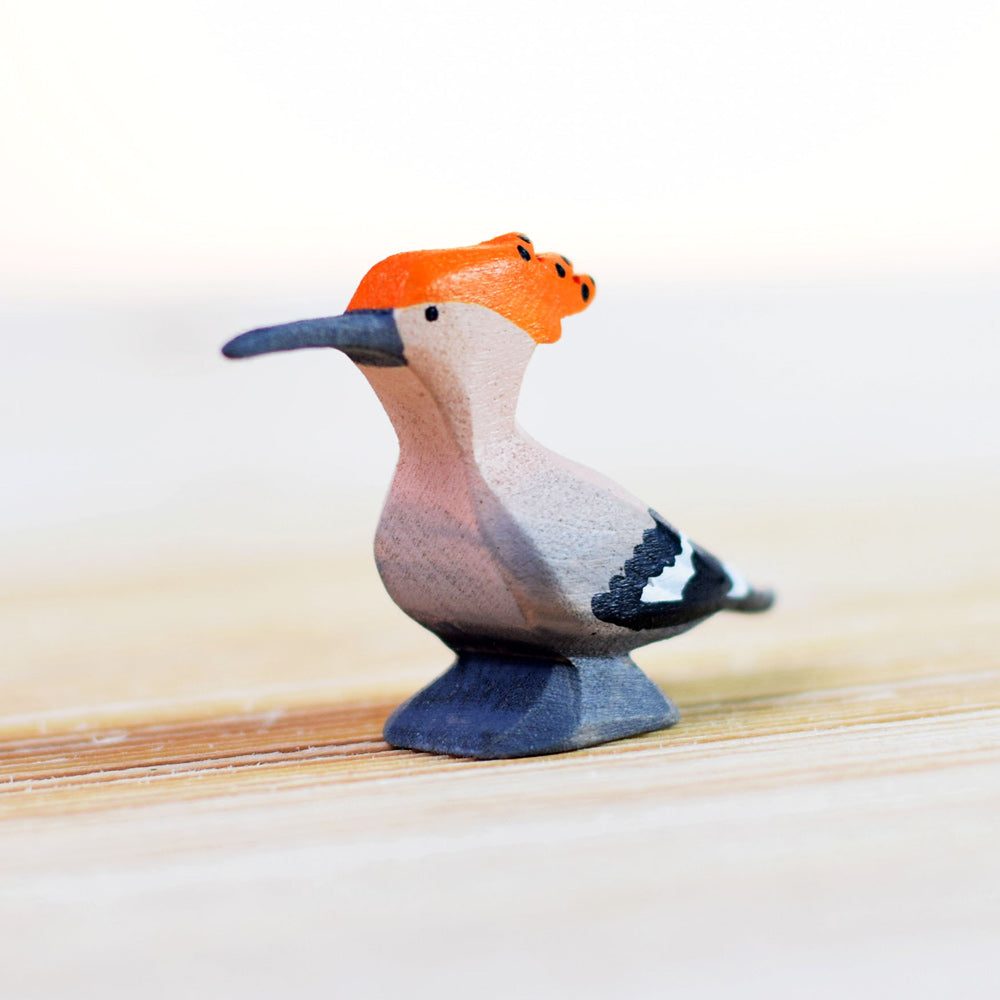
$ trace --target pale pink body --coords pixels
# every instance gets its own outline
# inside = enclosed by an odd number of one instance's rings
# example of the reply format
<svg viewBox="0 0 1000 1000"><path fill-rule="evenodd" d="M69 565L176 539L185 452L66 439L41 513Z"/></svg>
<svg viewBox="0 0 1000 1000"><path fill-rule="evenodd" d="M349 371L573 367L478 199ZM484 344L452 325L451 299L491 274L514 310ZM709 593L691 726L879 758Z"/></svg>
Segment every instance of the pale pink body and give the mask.
<svg viewBox="0 0 1000 1000"><path fill-rule="evenodd" d="M400 458L376 535L375 556L384 584L395 602L418 622L460 644L485 639L552 649L565 656L614 655L684 630L689 625L638 632L598 620L590 610L593 595L606 589L653 523L646 506L605 477L561 457L538 444L517 425L515 415L521 380L536 343L521 329L485 307L446 302L436 323L426 322L422 307L396 311L396 321L406 348L406 366L362 369L389 415L400 441Z"/></svg>

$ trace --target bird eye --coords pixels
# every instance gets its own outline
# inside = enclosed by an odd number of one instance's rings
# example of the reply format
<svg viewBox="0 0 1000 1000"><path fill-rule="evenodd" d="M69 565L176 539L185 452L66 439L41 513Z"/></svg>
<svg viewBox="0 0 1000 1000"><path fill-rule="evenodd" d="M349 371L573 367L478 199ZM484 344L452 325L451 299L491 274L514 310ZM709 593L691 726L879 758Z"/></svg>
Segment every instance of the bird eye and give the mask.
<svg viewBox="0 0 1000 1000"><path fill-rule="evenodd" d="M427 321L436 321L439 317L439 311L437 307L432 305L426 308L425 313L425 317Z"/></svg>

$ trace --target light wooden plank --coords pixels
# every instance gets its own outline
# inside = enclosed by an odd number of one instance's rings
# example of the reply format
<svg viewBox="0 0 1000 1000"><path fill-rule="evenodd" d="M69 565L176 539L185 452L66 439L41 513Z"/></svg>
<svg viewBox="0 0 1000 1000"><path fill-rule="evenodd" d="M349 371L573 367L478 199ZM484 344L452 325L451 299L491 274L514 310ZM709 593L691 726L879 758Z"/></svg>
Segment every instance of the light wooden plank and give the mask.
<svg viewBox="0 0 1000 1000"><path fill-rule="evenodd" d="M1000 629L995 488L929 491L907 504L916 487L896 484L873 502L852 504L806 497L791 512L758 508L708 524L742 566L762 568L779 586L783 600L768 618L720 620L645 654L642 666L677 699L685 717L673 730L571 754L521 761L473 762L391 750L380 739L381 723L395 702L443 666L442 652L384 602L363 551L336 557L353 584L338 583L327 553L130 569L9 589L3 609L7 663L0 680L0 946L5 996L135 995L273 996L283 995L551 997L766 996L993 996L1000 925ZM928 525L946 524L947 544L928 541Z"/></svg>

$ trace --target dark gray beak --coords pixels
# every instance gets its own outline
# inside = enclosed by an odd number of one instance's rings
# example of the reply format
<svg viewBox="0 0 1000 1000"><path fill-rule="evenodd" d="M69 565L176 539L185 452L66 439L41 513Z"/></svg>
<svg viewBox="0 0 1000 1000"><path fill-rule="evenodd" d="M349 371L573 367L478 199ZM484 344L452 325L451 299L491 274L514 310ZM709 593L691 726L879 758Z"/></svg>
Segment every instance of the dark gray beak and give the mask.
<svg viewBox="0 0 1000 1000"><path fill-rule="evenodd" d="M227 358L243 358L265 353L311 347L331 347L341 350L359 365L384 366L400 366L406 364L402 342L391 309L351 310L339 316L298 321L282 325L252 330L230 340L221 350Z"/></svg>

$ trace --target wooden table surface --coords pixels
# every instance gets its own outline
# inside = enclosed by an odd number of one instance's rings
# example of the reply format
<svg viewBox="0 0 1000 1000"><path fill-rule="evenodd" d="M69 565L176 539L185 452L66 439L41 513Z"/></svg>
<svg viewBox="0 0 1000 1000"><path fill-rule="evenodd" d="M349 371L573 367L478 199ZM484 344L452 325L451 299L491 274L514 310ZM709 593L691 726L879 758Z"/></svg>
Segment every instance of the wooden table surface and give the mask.
<svg viewBox="0 0 1000 1000"><path fill-rule="evenodd" d="M2 577L0 707L0 996L7 997L563 997L762 996L996 996L1000 932L1000 485L989 479L916 476L872 489L763 492L737 514L721 500L686 518L663 505L695 537L780 591L771 615L721 617L637 657L684 713L675 729L576 753L510 762L474 762L392 750L379 739L382 721L397 702L448 664L443 648L397 612L379 588L365 540L348 549L238 554L204 548L145 561L86 565L74 573L8 573Z"/></svg>

